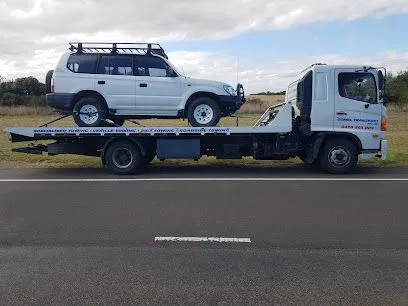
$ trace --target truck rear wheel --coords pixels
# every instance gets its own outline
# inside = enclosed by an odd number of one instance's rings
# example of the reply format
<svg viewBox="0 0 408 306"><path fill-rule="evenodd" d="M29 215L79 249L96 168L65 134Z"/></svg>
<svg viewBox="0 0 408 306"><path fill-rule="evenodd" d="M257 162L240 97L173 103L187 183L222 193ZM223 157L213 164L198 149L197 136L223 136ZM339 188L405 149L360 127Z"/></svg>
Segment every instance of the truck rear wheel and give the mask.
<svg viewBox="0 0 408 306"><path fill-rule="evenodd" d="M334 174L344 174L348 173L353 170L356 166L358 161L358 151L356 145L352 142L346 139L340 138L330 140L325 144L324 144L319 158L320 166L323 170L329 173Z"/></svg>
<svg viewBox="0 0 408 306"><path fill-rule="evenodd" d="M145 160L140 150L137 145L130 141L120 140L109 145L105 153L105 158L107 167L115 174L125 175L129 175L142 172L146 164Z"/></svg>

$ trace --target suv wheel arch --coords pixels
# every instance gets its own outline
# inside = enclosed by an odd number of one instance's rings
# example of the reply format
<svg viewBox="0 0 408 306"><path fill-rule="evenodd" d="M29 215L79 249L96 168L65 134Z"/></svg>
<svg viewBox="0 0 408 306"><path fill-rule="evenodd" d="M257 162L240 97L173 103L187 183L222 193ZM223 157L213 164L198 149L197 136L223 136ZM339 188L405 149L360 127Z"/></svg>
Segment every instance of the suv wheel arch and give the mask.
<svg viewBox="0 0 408 306"><path fill-rule="evenodd" d="M89 90L85 90L78 92L75 96L72 105L72 109L74 108L75 104L79 102L81 99L89 97L95 98L99 100L105 106L107 110L109 109L105 98L99 93L95 91Z"/></svg>
<svg viewBox="0 0 408 306"><path fill-rule="evenodd" d="M219 105L219 96L216 94L209 92L195 92L188 98L184 108L183 114L183 118L187 118L188 114L188 109L192 102L198 98L203 97L211 98L213 100Z"/></svg>

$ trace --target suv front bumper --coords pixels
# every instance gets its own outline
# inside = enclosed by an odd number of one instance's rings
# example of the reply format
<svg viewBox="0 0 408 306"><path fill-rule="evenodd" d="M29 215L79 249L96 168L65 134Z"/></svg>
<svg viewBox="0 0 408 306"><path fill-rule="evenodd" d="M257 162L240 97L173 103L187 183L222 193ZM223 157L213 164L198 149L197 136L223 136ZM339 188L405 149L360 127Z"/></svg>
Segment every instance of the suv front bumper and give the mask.
<svg viewBox="0 0 408 306"><path fill-rule="evenodd" d="M73 108L75 94L67 93L51 93L46 95L46 104L51 107L60 110L65 110L63 111L72 110Z"/></svg>
<svg viewBox="0 0 408 306"><path fill-rule="evenodd" d="M223 113L227 114L231 114L235 112L240 109L240 108L245 102L245 98L243 101L241 97L235 96L230 96L224 95L226 96L219 96L220 104Z"/></svg>
<svg viewBox="0 0 408 306"><path fill-rule="evenodd" d="M224 114L224 115L228 115L232 114L241 108L241 107L246 101L244 89L242 85L243 84L237 84L236 96L235 94L234 96L228 95L223 95L219 97L219 99L220 105Z"/></svg>

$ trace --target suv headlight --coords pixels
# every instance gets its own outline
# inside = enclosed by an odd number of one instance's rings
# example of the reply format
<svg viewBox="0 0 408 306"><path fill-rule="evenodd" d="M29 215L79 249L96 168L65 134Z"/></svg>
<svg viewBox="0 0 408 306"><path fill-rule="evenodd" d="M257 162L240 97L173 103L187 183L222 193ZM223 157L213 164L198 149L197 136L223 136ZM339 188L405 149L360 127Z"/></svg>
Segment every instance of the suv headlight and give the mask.
<svg viewBox="0 0 408 306"><path fill-rule="evenodd" d="M226 85L223 86L223 87L226 92L230 95L232 96L236 95L235 90L232 86Z"/></svg>

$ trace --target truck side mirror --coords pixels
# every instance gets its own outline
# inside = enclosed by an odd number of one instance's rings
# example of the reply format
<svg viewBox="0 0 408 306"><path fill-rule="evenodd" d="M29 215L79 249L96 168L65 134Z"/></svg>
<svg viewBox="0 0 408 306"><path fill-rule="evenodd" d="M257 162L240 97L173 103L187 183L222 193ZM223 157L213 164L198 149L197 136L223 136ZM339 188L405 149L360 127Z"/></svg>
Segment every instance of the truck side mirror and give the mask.
<svg viewBox="0 0 408 306"><path fill-rule="evenodd" d="M385 84L384 76L381 70L378 71L379 89L382 90L384 89L384 82Z"/></svg>

